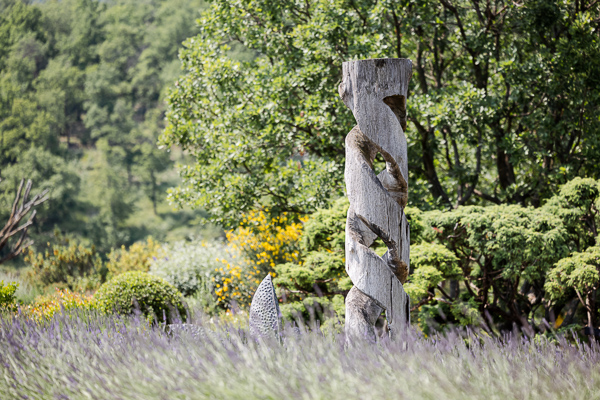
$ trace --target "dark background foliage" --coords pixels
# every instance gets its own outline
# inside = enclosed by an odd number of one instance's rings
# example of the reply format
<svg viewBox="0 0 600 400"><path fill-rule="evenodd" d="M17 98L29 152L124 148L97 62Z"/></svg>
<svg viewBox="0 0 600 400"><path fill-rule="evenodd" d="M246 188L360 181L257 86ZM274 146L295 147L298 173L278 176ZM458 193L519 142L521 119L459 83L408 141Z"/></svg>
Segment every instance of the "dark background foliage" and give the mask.
<svg viewBox="0 0 600 400"><path fill-rule="evenodd" d="M179 75L180 65L177 56L182 41L200 31L194 20L200 15L201 1L112 1L74 0L35 2L15 0L1 0L0 5L0 188L0 216L5 220L21 178L32 178L35 192L50 188L50 200L38 209L37 222L29 233L41 243L53 239L54 228L93 244L101 254L151 235L160 239L180 237L200 229L194 220L202 214L198 212L173 213L164 198L166 188L178 182L172 168L176 161L185 161L180 151L166 152L157 148L156 141L163 128L165 88Z"/></svg>

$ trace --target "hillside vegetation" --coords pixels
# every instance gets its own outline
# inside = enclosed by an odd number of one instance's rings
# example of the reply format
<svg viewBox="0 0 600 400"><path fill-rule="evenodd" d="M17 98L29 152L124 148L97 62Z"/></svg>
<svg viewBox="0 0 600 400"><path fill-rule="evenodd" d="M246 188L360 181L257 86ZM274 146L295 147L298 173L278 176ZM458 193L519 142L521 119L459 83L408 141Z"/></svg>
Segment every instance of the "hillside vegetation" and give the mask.
<svg viewBox="0 0 600 400"><path fill-rule="evenodd" d="M157 0L142 1L126 0L100 2L92 0L73 0L37 2L32 3L18 0L1 0L0 5L0 192L0 219L6 219L20 178L30 178L34 183L34 192L50 188L50 200L38 210L37 221L30 233L39 245L54 238L54 229L94 244L101 254L152 235L158 239L180 238L203 230L197 219L202 213L188 211L175 213L165 200L165 190L179 181L172 167L177 162L187 162L180 150L169 152L157 148L156 142L164 127L164 99L168 88L181 72L177 56L183 40L199 32L195 20L200 14L202 2L194 0L161 1Z"/></svg>

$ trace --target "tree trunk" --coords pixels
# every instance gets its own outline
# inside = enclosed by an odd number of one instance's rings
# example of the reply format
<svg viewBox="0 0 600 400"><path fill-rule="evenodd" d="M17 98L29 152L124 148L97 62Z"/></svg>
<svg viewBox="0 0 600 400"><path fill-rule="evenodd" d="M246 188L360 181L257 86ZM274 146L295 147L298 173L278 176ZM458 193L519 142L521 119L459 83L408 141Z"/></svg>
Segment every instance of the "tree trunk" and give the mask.
<svg viewBox="0 0 600 400"><path fill-rule="evenodd" d="M587 311L588 326L593 336L594 329L596 325L595 304L595 302L593 298L593 292L590 292L590 293L586 295L585 304Z"/></svg>
<svg viewBox="0 0 600 400"><path fill-rule="evenodd" d="M151 178L151 186L152 184L151 193L151 200L153 205L153 209L154 215L158 215L157 210L157 188L156 177L153 170L150 174Z"/></svg>

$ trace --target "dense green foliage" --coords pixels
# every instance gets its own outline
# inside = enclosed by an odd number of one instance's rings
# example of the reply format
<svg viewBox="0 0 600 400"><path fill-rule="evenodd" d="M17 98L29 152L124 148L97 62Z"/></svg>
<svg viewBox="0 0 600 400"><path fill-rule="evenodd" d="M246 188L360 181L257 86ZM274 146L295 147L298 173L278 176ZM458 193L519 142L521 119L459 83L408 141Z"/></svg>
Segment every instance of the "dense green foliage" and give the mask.
<svg viewBox="0 0 600 400"><path fill-rule="evenodd" d="M180 66L177 55L181 42L198 31L195 21L201 9L201 0L146 0L142 1L124 0L99 1L91 0L55 0L40 2L21 0L0 0L0 163L2 194L0 198L0 220L8 213L19 181L24 177L32 179L37 190L51 189L51 199L38 211L36 227L29 232L42 243L51 240L54 227L93 243L101 254L141 239L151 233L161 239L175 226L185 227L192 213L173 214L168 212L162 193L174 182L169 171L173 164L170 154L157 148L156 140L163 128L165 88L178 77Z"/></svg>
<svg viewBox="0 0 600 400"><path fill-rule="evenodd" d="M304 317L311 317L312 312L334 311L342 318L344 314L344 308L343 297L353 285L345 272L344 260L345 226L346 216L349 204L346 198L342 198L334 203L331 208L319 210L310 216L309 220L305 224L301 241L301 253L303 257L300 263L290 263L280 264L275 267L277 275L273 283L283 288L282 295L287 302L281 306L282 315L287 318L295 317L297 313Z"/></svg>
<svg viewBox="0 0 600 400"><path fill-rule="evenodd" d="M305 318L324 320L334 311L338 318L343 318L345 312L344 305L344 297L352 287L352 283L345 271L345 230L346 220L349 204L347 198L343 197L333 203L331 207L326 209L320 209L310 216L304 227L300 245L302 259L296 263L291 262L275 265L276 277L273 283L281 288L281 297L285 300L280 309L285 318L293 318L299 315ZM407 218L412 222L419 221L419 210L412 208L407 208ZM422 229L421 223L414 223L415 229L411 237L411 241L418 238ZM385 246L382 242L376 241L373 246L376 252L383 254Z"/></svg>
<svg viewBox="0 0 600 400"><path fill-rule="evenodd" d="M239 222L240 211L264 207L275 213L282 211L308 212L324 205L329 197L341 193L344 137L356 122L337 96L342 61L361 58L404 57L412 59L414 72L410 87L408 140L411 189L408 201L421 209L487 202L540 205L559 185L576 176L599 177L597 166L600 159L600 93L594 89L600 82L600 4L575 1L529 1L522 4L503 0L483 5L476 1L458 0L353 1L215 0L201 18L201 34L188 40L180 56L186 70L169 97L168 125L163 140L167 145L180 145L195 156L197 163L180 170L185 184L171 195L173 200L206 208L215 220L232 224ZM244 62L232 57L227 43L245 46L251 56Z"/></svg>
<svg viewBox="0 0 600 400"><path fill-rule="evenodd" d="M545 289L550 295L551 299L560 301L573 296L572 291L576 292L577 296L585 310L587 315L587 325L590 327L596 327L598 315L598 308L596 302L596 294L600 281L600 247L594 246L587 249L583 252L576 252L570 257L560 260L548 274L548 279L545 284Z"/></svg>
<svg viewBox="0 0 600 400"><path fill-rule="evenodd" d="M598 233L600 203L598 203L600 196L600 187L597 181L589 178L575 178L561 187L557 195L548 200L544 205L544 209L560 217L564 223L569 235L569 239L572 248L581 251L592 245L596 244Z"/></svg>
<svg viewBox="0 0 600 400"><path fill-rule="evenodd" d="M600 182L590 179L576 178L561 187L558 193L539 208L515 205L479 206L465 206L449 211L421 211L408 207L406 211L411 227L411 271L405 288L411 297L413 320L426 332L454 325L482 325L502 331L509 330L515 325L524 329L545 330L549 324L561 327L584 325L595 326L599 311L595 298L600 280L600 267L596 245L596 227L600 221ZM335 300L335 296L344 296L352 286L344 270L344 229L348 204L346 199L340 199L331 208L317 211L307 221L302 238L302 256L299 262L276 265L277 277L274 281L288 303L281 307L287 317L298 311L307 317L315 301L323 309L334 307L340 317L343 313L342 303ZM376 242L373 247L381 255L385 246Z"/></svg>
<svg viewBox="0 0 600 400"><path fill-rule="evenodd" d="M67 288L71 290L96 290L105 279L107 272L97 251L94 246L88 247L78 241L58 236L57 243L52 244L48 243L45 251L36 253L32 249L24 259L30 266L28 273L30 282L39 288L43 289L47 288L53 291L56 288Z"/></svg>
<svg viewBox="0 0 600 400"><path fill-rule="evenodd" d="M461 271L458 267L458 259L455 254L442 245L435 243L422 242L418 245L412 246L410 256L410 264L412 272L410 279L403 287L412 299L421 299L425 298L429 299L430 292L446 281L456 279L460 276Z"/></svg>
<svg viewBox="0 0 600 400"><path fill-rule="evenodd" d="M419 305L427 304L426 310L435 305L437 314L447 316L446 321L436 315L437 323L451 322L465 324L487 321L502 329L511 329L512 325L523 326L541 324L535 313L538 309L550 308L548 303L543 301L544 292L543 287L546 274L553 264L569 254L568 239L565 227L560 218L542 208L526 208L516 205L500 205L489 207L467 206L448 212L431 212L426 216L435 233L435 238L453 252L458 260L459 273L453 272L464 284L451 290L448 286L444 289L433 278L426 299L420 299ZM441 297L436 299L436 288ZM431 321L423 321L429 325Z"/></svg>
<svg viewBox="0 0 600 400"><path fill-rule="evenodd" d="M185 320L187 315L183 305L181 295L174 286L163 279L143 272L127 272L112 279L101 286L94 296L100 310L107 313L133 314L137 311L144 314L148 319L158 322L166 321L171 323L177 320Z"/></svg>

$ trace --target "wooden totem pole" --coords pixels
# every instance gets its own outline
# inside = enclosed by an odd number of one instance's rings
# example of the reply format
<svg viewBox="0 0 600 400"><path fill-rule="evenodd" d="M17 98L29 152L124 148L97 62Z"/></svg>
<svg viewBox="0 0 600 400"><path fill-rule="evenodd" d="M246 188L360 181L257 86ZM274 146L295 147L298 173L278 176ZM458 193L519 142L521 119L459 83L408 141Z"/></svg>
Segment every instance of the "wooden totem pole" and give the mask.
<svg viewBox="0 0 600 400"><path fill-rule="evenodd" d="M354 285L346 299L346 314L345 327L348 340L363 338L375 339L375 322L385 309L390 336L394 338L409 321L409 298L403 288L409 272L409 226L403 211L407 201L408 177L406 130L406 100L408 85L412 72L412 62L407 59L369 59L343 63L343 80L339 87L339 95L353 113L357 124L346 137L346 154L345 181L350 204L346 227L346 270ZM381 257L369 248L379 237L389 250ZM373 169L373 162L378 152L386 162L386 168L377 175Z"/></svg>

